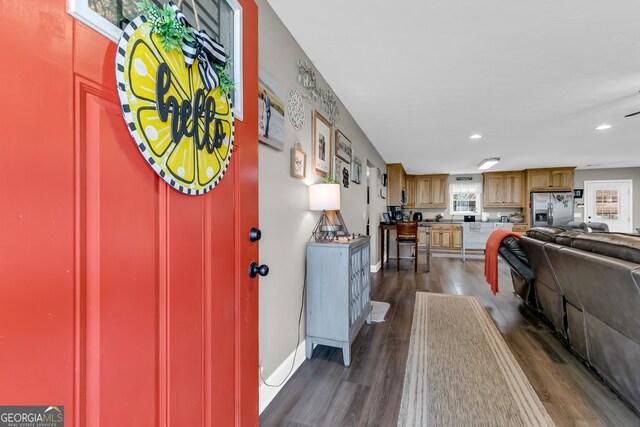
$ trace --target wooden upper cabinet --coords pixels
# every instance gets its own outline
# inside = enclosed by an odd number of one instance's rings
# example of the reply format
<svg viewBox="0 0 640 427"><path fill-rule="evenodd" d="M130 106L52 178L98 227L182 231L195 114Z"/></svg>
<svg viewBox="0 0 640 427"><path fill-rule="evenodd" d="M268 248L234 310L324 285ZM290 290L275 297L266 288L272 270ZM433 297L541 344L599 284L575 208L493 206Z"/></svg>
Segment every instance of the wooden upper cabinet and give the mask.
<svg viewBox="0 0 640 427"><path fill-rule="evenodd" d="M429 202L431 199L431 181L425 174L420 176L416 176L415 181L415 207L429 207Z"/></svg>
<svg viewBox="0 0 640 427"><path fill-rule="evenodd" d="M568 168L538 169L531 169L527 170L528 191L573 191L574 181L574 167Z"/></svg>
<svg viewBox="0 0 640 427"><path fill-rule="evenodd" d="M524 207L524 172L491 172L484 174L484 207L492 208L509 207L521 208Z"/></svg>
<svg viewBox="0 0 640 427"><path fill-rule="evenodd" d="M441 175L421 175L415 176L415 207L430 208L447 208L448 188L448 175L443 174Z"/></svg>
<svg viewBox="0 0 640 427"><path fill-rule="evenodd" d="M407 200L405 207L410 208L414 208L416 203L416 175L405 175L405 188Z"/></svg>
<svg viewBox="0 0 640 427"><path fill-rule="evenodd" d="M402 202L402 192L405 186L405 172L402 164L387 164L387 206L400 206Z"/></svg>
<svg viewBox="0 0 640 427"><path fill-rule="evenodd" d="M448 190L448 175L431 175L431 202L430 207L435 208L447 208Z"/></svg>

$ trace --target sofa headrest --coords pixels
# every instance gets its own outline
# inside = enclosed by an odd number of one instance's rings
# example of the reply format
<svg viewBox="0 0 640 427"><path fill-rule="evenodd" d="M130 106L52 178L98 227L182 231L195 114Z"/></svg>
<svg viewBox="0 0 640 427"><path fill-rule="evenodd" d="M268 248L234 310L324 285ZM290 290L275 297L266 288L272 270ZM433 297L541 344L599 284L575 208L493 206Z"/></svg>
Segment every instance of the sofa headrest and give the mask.
<svg viewBox="0 0 640 427"><path fill-rule="evenodd" d="M640 236L617 233L583 233L572 238L571 246L574 248L636 263L640 263Z"/></svg>
<svg viewBox="0 0 640 427"><path fill-rule="evenodd" d="M578 235L581 235L585 233L582 231L573 230L569 230L555 236L555 242L560 245L567 246L571 246L572 244L572 239Z"/></svg>
<svg viewBox="0 0 640 427"><path fill-rule="evenodd" d="M520 244L519 239L514 236L510 235L502 239L501 246L503 247L517 258L526 265L529 266L529 263L526 255Z"/></svg>
<svg viewBox="0 0 640 427"><path fill-rule="evenodd" d="M557 227L545 226L538 227L534 227L530 229L526 232L527 237L533 238L539 240L547 242L554 242L555 236L566 231L565 229Z"/></svg>

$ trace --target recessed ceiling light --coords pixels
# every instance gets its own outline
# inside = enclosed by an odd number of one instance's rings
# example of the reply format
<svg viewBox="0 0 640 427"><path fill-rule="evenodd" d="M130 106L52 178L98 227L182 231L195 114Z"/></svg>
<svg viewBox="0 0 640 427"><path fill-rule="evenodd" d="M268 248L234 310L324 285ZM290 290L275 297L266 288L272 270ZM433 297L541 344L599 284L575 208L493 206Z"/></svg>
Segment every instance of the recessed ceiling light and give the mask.
<svg viewBox="0 0 640 427"><path fill-rule="evenodd" d="M496 164L500 161L500 158L496 157L492 158L488 158L484 159L478 164L478 168L481 170L485 170L490 168Z"/></svg>
<svg viewBox="0 0 640 427"><path fill-rule="evenodd" d="M481 139L482 137L482 135L478 134L474 134L470 136L470 139Z"/></svg>
<svg viewBox="0 0 640 427"><path fill-rule="evenodd" d="M601 125L597 127L596 126L596 130L604 130L609 129L613 126L608 124L604 124L602 125Z"/></svg>

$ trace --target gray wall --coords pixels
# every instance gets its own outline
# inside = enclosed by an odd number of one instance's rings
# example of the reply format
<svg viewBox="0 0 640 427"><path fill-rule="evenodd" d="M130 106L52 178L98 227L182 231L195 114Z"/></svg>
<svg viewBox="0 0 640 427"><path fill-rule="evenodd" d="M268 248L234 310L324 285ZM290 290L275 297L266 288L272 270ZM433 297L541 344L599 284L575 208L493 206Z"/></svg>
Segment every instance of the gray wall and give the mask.
<svg viewBox="0 0 640 427"><path fill-rule="evenodd" d="M584 181L599 180L613 180L632 179L633 217L633 229L640 226L640 167L634 168L593 169L585 169L575 170L574 175L574 188L579 188L584 189ZM575 213L581 213L582 218L576 218L576 220L584 221L584 209L575 207ZM578 199L575 203L583 203L585 199Z"/></svg>
<svg viewBox="0 0 640 427"><path fill-rule="evenodd" d="M313 174L311 160L312 151L311 138L312 109L320 109L319 105L305 100L306 121L301 131L296 131L285 117L285 151L278 152L261 144L259 150L260 202L259 207L262 238L260 245L260 262L270 265L270 274L260 280L259 332L260 344L260 362L264 369L262 377L267 378L294 350L297 337L297 326L304 280L305 247L320 213L308 211L308 185L322 181L320 177ZM366 175L367 161L382 170L386 170L386 164L346 109L340 104L340 119L336 126L352 141L352 147L363 163L361 185L351 182L348 189L341 188L341 211L350 232L366 233L366 217L371 216L371 224L378 224L381 213L386 209L385 200L377 196L377 188L371 191L371 212L368 212L366 201L367 179ZM281 96L286 103L286 95L292 87L302 92L303 88L297 83L297 59L309 59L266 1L256 0L259 10L259 68L270 76L285 94ZM307 178L303 181L290 176L290 149L299 141L307 155ZM372 250L372 266L378 262L378 250ZM371 242L372 248L377 248L378 236L374 235ZM318 72L320 87L329 87ZM300 329L301 339L304 339L305 325L303 319Z"/></svg>

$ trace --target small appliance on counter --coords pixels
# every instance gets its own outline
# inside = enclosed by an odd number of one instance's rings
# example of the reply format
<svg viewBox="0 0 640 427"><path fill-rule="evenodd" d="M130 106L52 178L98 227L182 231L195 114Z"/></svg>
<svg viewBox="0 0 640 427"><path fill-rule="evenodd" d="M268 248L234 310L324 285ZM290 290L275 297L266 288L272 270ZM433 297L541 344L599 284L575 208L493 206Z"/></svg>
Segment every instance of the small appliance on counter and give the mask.
<svg viewBox="0 0 640 427"><path fill-rule="evenodd" d="M476 220L476 219L475 215L464 215L464 222L475 222Z"/></svg>
<svg viewBox="0 0 640 427"><path fill-rule="evenodd" d="M435 221L437 222L441 222L443 219L443 215L439 214L437 216L436 214Z"/></svg>
<svg viewBox="0 0 640 427"><path fill-rule="evenodd" d="M401 206L390 206L389 208L389 212L391 221L395 223L397 221L402 221L404 218Z"/></svg>
<svg viewBox="0 0 640 427"><path fill-rule="evenodd" d="M503 223L509 222L509 216L507 215L501 215L499 221Z"/></svg>
<svg viewBox="0 0 640 427"><path fill-rule="evenodd" d="M417 221L419 222L423 221L423 217L421 212L414 212L413 215L413 221Z"/></svg>

